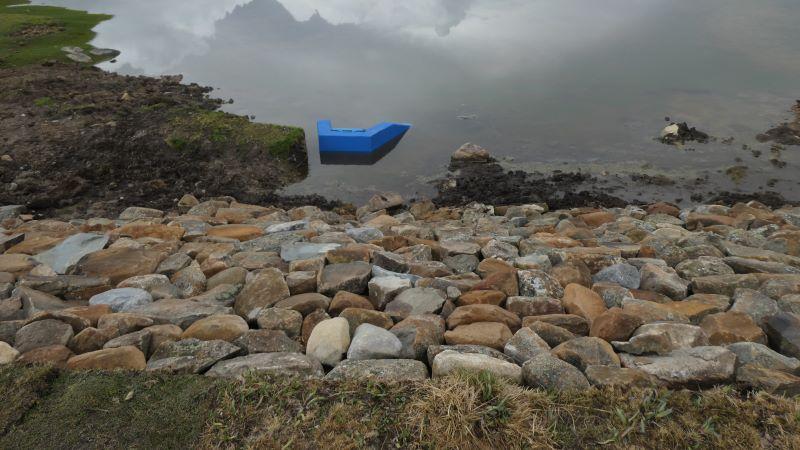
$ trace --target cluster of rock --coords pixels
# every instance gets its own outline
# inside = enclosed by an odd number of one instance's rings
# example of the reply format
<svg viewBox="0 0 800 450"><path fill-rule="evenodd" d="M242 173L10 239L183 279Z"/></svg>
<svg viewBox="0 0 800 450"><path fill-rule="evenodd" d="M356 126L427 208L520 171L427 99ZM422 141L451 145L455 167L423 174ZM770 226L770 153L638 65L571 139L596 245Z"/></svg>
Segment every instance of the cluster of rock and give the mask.
<svg viewBox="0 0 800 450"><path fill-rule="evenodd" d="M800 207L772 210L760 204L706 205L683 210L664 203L613 209L582 208L549 212L546 205L492 206L474 203L461 208L437 208L428 200L408 205L397 195L377 196L350 216L306 206L289 210L240 203L229 197L201 202L187 194L172 213L130 206L115 219L34 220L19 206L0 207L0 363L50 363L71 369L129 369L237 378L250 371L331 378L372 377L383 380L418 380L464 370L485 370L517 383L552 389L578 389L592 386L707 386L729 382L780 393L796 393L800 384Z"/></svg>

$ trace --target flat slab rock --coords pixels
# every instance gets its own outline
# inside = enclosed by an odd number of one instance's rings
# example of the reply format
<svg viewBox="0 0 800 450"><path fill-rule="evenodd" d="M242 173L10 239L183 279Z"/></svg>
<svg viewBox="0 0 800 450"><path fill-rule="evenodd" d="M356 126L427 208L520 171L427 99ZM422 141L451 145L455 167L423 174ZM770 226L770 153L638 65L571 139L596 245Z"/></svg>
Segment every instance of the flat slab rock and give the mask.
<svg viewBox="0 0 800 450"><path fill-rule="evenodd" d="M324 373L322 366L315 358L298 353L262 353L239 357L219 362L212 367L205 375L212 377L241 378L251 372L283 376L323 377Z"/></svg>
<svg viewBox="0 0 800 450"><path fill-rule="evenodd" d="M205 341L197 339L185 339L180 341L166 342L159 346L153 354L147 364L147 371L165 372L175 374L195 374L202 373L221 360L235 356L241 352L240 347L221 340L215 340Z"/></svg>
<svg viewBox="0 0 800 450"><path fill-rule="evenodd" d="M665 356L634 356L623 353L620 357L623 367L639 369L655 377L671 387L697 386L701 387L730 382L734 375L736 359L736 355L725 347L707 346L676 350Z"/></svg>
<svg viewBox="0 0 800 450"><path fill-rule="evenodd" d="M334 380L365 379L371 379L376 381L391 382L421 381L428 378L428 370L425 364L420 361L409 359L383 359L361 360L348 360L343 361L324 377L327 379Z"/></svg>

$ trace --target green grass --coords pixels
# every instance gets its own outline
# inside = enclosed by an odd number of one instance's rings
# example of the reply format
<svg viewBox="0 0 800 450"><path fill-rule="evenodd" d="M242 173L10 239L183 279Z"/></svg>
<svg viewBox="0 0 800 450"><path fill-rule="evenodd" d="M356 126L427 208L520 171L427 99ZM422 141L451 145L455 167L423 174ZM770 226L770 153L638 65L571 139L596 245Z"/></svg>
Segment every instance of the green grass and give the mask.
<svg viewBox="0 0 800 450"><path fill-rule="evenodd" d="M41 6L29 6L27 1L13 0L0 0L0 67L14 67L40 63L50 60L68 61L61 48L65 46L77 46L87 51L92 48L88 43L96 34L91 30L101 22L110 18L108 15L94 14L57 7ZM93 57L93 63L102 61L108 57Z"/></svg>
<svg viewBox="0 0 800 450"><path fill-rule="evenodd" d="M239 116L219 111L178 111L170 122L172 130L166 139L167 144L175 150L184 151L194 151L202 147L205 142L236 148L243 151L255 148L265 149L273 156L277 158L283 158L289 155L293 149L303 145L304 139L304 131L300 128L279 125L255 123L250 121L247 117Z"/></svg>
<svg viewBox="0 0 800 450"><path fill-rule="evenodd" d="M513 386L488 374L463 374L417 383L389 384L366 381L333 382L282 377L252 376L243 381L212 379L201 376L162 376L144 373L73 373L38 367L28 368L0 366L0 393L4 402L0 412L0 448L28 449L51 448L341 448L598 448L728 448L733 449L800 448L800 400L759 393L744 393L728 387L699 392L658 389L592 389L581 392L548 392Z"/></svg>

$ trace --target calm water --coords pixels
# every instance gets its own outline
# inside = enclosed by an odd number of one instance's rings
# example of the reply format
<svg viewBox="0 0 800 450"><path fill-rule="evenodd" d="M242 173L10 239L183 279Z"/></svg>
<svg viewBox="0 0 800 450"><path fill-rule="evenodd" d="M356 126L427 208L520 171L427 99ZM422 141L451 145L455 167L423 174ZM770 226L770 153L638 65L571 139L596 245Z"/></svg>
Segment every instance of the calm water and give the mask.
<svg viewBox="0 0 800 450"><path fill-rule="evenodd" d="M394 190L409 195L431 192L426 180L443 172L451 152L468 140L519 162L538 167L586 167L637 170L644 165L680 174L724 170L738 157L751 169L742 189L760 187L768 178L778 179L777 190L796 191L800 148L783 152L788 167L775 170L767 160L769 146L755 144L754 135L789 117L787 110L800 95L800 2L793 0L409 0L402 1L340 0L56 0L43 2L115 15L97 27L94 45L121 50L117 63L101 67L127 74L184 74L184 80L217 87L215 95L236 100L226 110L255 116L259 121L301 125L307 130L311 177L286 191L293 193L315 192L357 202L375 190ZM336 126L363 127L383 120L410 122L415 125L394 151L372 166L321 166L316 146L315 120L330 117ZM665 116L693 124L717 137L736 137L735 145L695 145L693 152L665 146L653 140L663 126ZM765 150L758 160L740 148L744 143Z"/></svg>

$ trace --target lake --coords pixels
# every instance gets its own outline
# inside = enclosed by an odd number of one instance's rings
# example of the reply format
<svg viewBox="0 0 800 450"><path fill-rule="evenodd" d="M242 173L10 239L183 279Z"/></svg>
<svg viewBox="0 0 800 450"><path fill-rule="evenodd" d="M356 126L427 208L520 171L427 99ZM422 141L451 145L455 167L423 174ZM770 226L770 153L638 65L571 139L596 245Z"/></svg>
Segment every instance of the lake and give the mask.
<svg viewBox="0 0 800 450"><path fill-rule="evenodd" d="M430 180L444 173L451 153L466 141L483 145L511 166L603 172L657 171L688 178L706 175L719 179L719 188L748 190L770 188L787 194L797 190L798 148L784 150L780 158L789 165L779 169L769 162L771 144L758 144L755 135L790 117L789 109L800 96L800 5L796 0L603 0L406 0L402 2L358 0L54 0L42 3L111 14L115 17L99 25L93 45L122 51L115 63L100 64L104 69L126 74L183 74L185 81L216 87L215 96L235 100L225 110L253 116L259 121L296 125L306 128L310 169L308 180L285 189L286 193L318 193L328 197L360 202L376 191L391 190L408 196L432 194ZM323 117L342 127L366 127L381 121L411 122L414 126L393 151L372 166L321 165L317 149L315 122ZM686 122L720 139L715 142L675 148L655 141L667 118ZM724 170L736 164L748 168L744 179L727 180Z"/></svg>

